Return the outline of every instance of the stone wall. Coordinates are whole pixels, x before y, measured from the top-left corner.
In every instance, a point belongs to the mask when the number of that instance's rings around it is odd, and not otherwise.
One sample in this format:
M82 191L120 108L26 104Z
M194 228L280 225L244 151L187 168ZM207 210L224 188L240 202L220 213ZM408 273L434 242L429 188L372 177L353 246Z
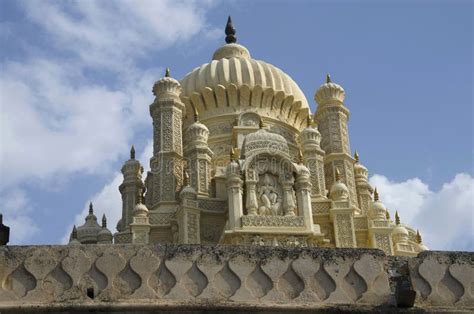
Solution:
M217 309L241 311L264 310L271 311L289 309L296 311L315 310L376 311L397 310L397 282L401 280L410 283L407 290L416 291L415 307L440 311L468 311L473 309L473 253L425 252L414 258L394 258L385 256L382 251L369 249L332 249L218 246L178 245L74 245L70 246L0 246L0 312L42 310L79 311L83 310L120 311L190 310Z

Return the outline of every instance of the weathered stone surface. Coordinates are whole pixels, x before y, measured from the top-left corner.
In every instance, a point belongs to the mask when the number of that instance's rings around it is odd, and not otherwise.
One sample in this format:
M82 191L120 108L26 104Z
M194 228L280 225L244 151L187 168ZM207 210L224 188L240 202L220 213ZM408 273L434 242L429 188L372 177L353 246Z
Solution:
M18 310L64 310L68 311L93 310L121 311L170 309L183 311L191 309L262 310L266 311L283 310L299 311L312 309L324 311L328 309L347 310L348 304L355 310L389 311L394 309L393 294L388 283L391 275L402 271L388 269L388 258L381 250L363 249L335 249L220 246L180 245L103 245L46 246L0 246L0 312ZM472 300L473 270L472 253L426 252L415 258L408 258L409 275L418 296L415 306L423 306L431 310L469 311L474 309Z

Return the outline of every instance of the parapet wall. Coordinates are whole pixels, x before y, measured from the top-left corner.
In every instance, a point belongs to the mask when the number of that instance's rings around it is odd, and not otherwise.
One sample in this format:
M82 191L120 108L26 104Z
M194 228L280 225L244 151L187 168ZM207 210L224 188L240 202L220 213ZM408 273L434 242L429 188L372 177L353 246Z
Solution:
M403 278L412 284L408 287L417 292L415 307L442 310L473 310L473 253L435 252L425 252L416 257L393 261L379 250L367 249L327 249L224 246L165 245L74 245L70 246L0 246L0 312L9 311L53 310L69 311L92 310L110 311L117 310L185 310L220 309L244 311L290 309L294 311L335 309L350 311L356 309L365 311L396 308L397 302L394 282Z

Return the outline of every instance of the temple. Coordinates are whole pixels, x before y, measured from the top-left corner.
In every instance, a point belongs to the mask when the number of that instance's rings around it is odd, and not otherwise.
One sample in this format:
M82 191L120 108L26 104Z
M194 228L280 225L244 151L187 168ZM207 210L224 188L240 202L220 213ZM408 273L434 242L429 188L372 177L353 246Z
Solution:
M127 243L148 244L161 243L243 245L295 247L379 248L389 255L415 256L426 248L418 231L401 223L397 212L393 222L387 209L380 200L376 188L369 185L367 168L362 164L357 153L352 154L348 130L349 110L345 103L345 90L327 75L326 80L315 92L316 112L312 114L308 101L296 82L280 69L266 62L254 59L247 48L237 43L236 32L229 17L225 31L227 43L215 51L211 61L196 68L179 81L171 77L169 69L153 86L154 102L149 106L153 125L153 155L150 160L150 171L144 174L143 167L135 157L135 148L131 148L130 159L122 166L123 182L119 188L122 198L122 216L113 235L107 228L105 215L99 226L91 203L85 224L74 229L71 234L71 243Z

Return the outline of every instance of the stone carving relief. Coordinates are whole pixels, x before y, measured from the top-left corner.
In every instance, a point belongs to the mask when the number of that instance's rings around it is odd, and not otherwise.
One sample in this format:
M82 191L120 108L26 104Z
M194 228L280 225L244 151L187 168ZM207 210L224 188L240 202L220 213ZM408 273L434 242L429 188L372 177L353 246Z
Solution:
M282 207L282 188L275 176L269 173L264 173L266 174L260 175L259 180L257 184L257 191L258 211L259 215L265 216L269 215L276 216L280 216L283 214Z

